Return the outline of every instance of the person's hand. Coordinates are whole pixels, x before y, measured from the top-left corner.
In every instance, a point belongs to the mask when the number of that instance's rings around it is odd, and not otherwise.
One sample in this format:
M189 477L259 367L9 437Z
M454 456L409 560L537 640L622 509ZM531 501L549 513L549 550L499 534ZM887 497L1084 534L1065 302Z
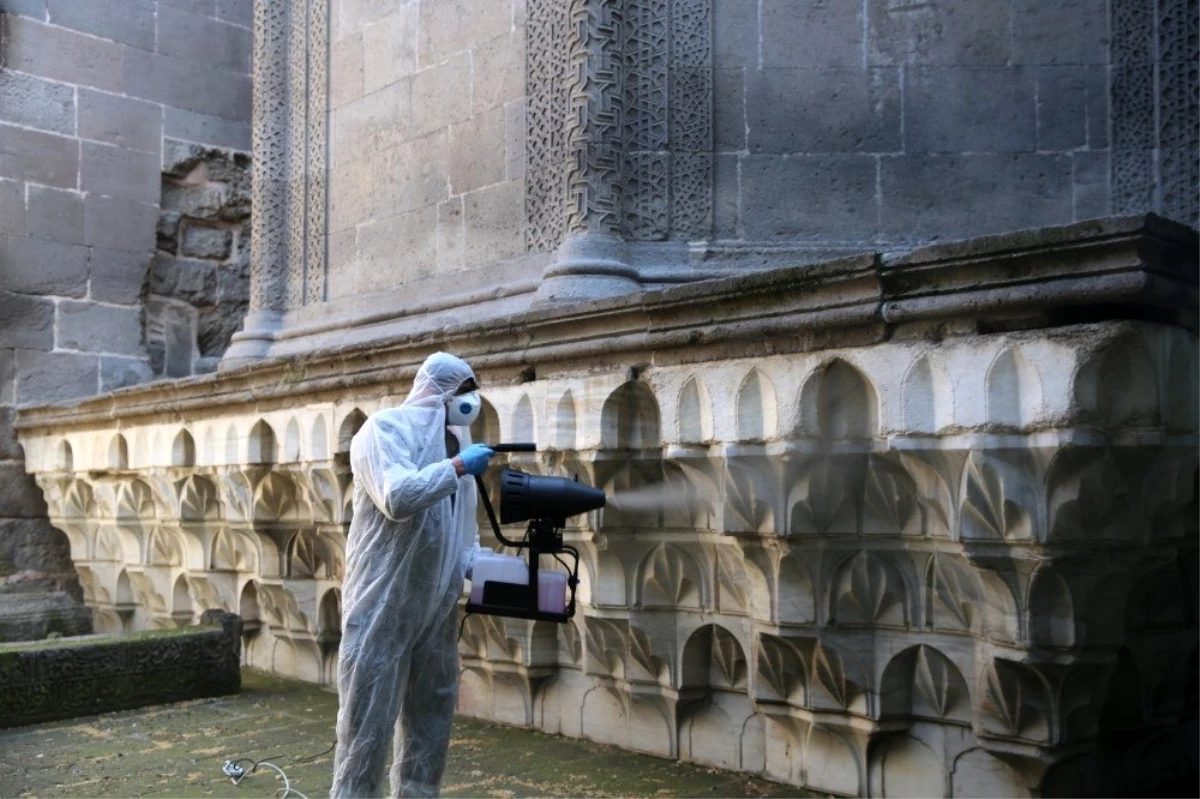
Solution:
M462 462L464 471L469 474L477 476L483 474L487 467L489 459L495 454L494 450L482 444L472 444L460 453L457 457Z

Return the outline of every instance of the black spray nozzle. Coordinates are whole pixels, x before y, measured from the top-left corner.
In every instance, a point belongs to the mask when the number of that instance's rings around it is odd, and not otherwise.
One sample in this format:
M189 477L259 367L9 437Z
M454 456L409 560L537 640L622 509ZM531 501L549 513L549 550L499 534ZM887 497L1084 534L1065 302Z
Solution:
M604 507L606 503L606 495L602 490L563 477L531 475L516 469L504 469L501 474L500 483L501 498L500 521L502 525L534 519L561 519Z
M518 452L537 452L537 447L535 443L528 442L526 443L509 443L485 444L495 452L499 453Z

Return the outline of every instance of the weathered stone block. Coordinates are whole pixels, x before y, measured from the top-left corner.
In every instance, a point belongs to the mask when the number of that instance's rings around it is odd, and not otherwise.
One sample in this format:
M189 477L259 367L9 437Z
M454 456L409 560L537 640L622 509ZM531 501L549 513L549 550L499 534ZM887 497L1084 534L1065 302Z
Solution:
M718 239L733 239L740 238L740 204L741 200L740 183L740 156L732 154L721 154L714 157L714 236Z
M4 265L5 288L22 293L49 294L76 297L85 296L87 288L88 256L86 247L14 235L0 236L0 264Z
M100 352L118 355L139 355L142 351L142 328L140 307L111 305L92 302L78 302L61 299L58 303L57 342L58 348L90 352Z
M153 250L158 213L157 207L123 198L89 195L85 201L85 240L89 245L132 252L139 252Z
M467 121L449 127L449 190L451 194L461 194L504 181L506 168L506 152L496 145L504 140L505 132L504 111L502 107L495 107L486 111L478 112Z
M135 253L98 247L92 247L90 253L90 297L97 301L129 305L137 302L148 279L148 268L151 258L149 253Z
M415 127L411 94L411 79L403 79L369 95L364 96L333 111L331 123L332 151L331 164L333 168L341 167L346 161L358 159L403 143L410 138Z
M22 461L0 461L0 518L31 518L44 517L48 511L41 491L31 475L26 473Z
M464 196L464 236L466 248L466 260L468 268L489 262L517 256L524 251L524 187L521 181L507 181L472 192Z
M197 258L208 258L222 260L228 257L231 251L232 239L232 231L225 228L215 228L198 225L189 224L184 230L180 254Z
M217 17L228 22L248 28L253 28L253 0L217 0Z
M759 3L736 0L732 2L718 2L713 5L713 66L718 69L747 68L758 68L760 34L759 25Z
M1053 3L1043 3L1036 0L1015 0L1012 4L1012 30L1013 64L1103 65L1109 62L1109 13L1107 0L1063 0Z
M936 3L916 4L891 0L868 0L868 63L872 65L915 65L1006 66L1010 52L1010 4L988 0L940 0Z
M967 235L978 235L1039 226L1048 223L1061 224L1071 221L1071 157L1066 155L1029 154L982 154L892 158L884 157L881 170L882 201L881 220L883 234L901 239L926 238L939 235L948 229Z
M207 261L183 258L175 260L179 275L173 295L196 306L216 306L218 298L217 264Z
M0 348L0 404L11 405L15 402L15 377L16 373L15 356L15 350Z
M96 394L99 388L98 377L98 357L93 354L54 352L21 349L16 351L17 392L16 401L18 405L60 402Z
M127 358L104 355L100 359L100 392L106 392L150 381L155 379L147 358Z
M47 0L50 23L89 33L146 50L153 50L155 45L155 21L156 3L152 0Z
M472 51L472 107L475 112L499 106L521 98L525 95L525 37L523 32L512 32L483 43Z
M524 178L526 169L526 106L524 98L507 103L504 107L505 119L505 151L506 155L505 178L510 181Z
M471 114L470 87L471 80L470 57L468 53L462 53L439 64L422 70L413 76L411 106L413 134L419 136L470 118Z
M334 42L331 46L331 53L329 69L329 100L331 108L336 109L360 98L364 94L365 76L365 57L363 36L360 32Z
M899 151L901 144L901 102L898 70L888 68L868 70L798 70L774 69L746 72L746 124L750 152L771 153L876 152Z
M231 336L241 328L248 307L246 303L228 302L222 301L221 305L200 313L198 318L197 341L201 357L220 357L228 347Z
M369 159L357 159L343 162L331 172L328 185L329 207L329 224L332 231L352 230L354 226L370 219L375 205L382 209L395 207L395 198L386 198L376 194L372 189L375 172ZM385 173L381 180L385 177L389 180L381 188L391 187L392 182L401 183L408 173ZM384 163L394 156L384 155Z
M125 75L125 90L127 94L161 103L227 119L240 120L250 119L252 89L249 75L219 71L173 57L132 50L127 53Z
M75 139L0 124L0 177L10 178L66 188L76 188L79 165L79 144Z
M147 348L150 358L150 366L156 376L183 377L191 374L196 356L195 348L196 310L183 302L151 298L146 302L147 324Z
M905 125L904 131L905 151L914 153L937 152L1030 152L1036 149L1036 135L1033 73L1029 69L1011 68L924 67L911 70L906 80L904 103Z
M191 62L208 68L236 73L248 73L251 69L252 35L248 29L168 6L163 6L158 11L158 53Z
M431 206L362 225L357 229L358 255L361 288L368 291L384 289L404 280L431 274L436 264L436 241L437 237L436 206Z
M74 244L84 244L84 199L82 194L72 191L51 188L30 184L27 190L28 195L27 236Z
M60 134L72 135L75 131L75 103L73 87L7 69L0 71L0 95L6 100L0 106L0 121Z
M874 157L851 155L787 157L749 156L743 159L741 166L741 225L747 240L763 240L787 238L860 239L872 236L876 226L876 163Z
M158 250L177 255L178 247L178 236L182 215L176 211L165 211L160 213L156 230L156 246Z
M156 153L130 150L105 144L84 141L82 145L81 188L88 192L147 203L156 203L161 192L160 158Z
M159 0L159 5L163 7L170 7L188 12L194 14L215 18L217 14L217 5L216 0Z
M124 148L159 153L162 141L164 108L157 104L88 89L79 89L79 134L82 138L95 140Z
M1108 215L1111 211L1111 182L1110 155L1108 151L1088 152L1073 153L1074 208L1074 219L1078 220L1089 219Z
M511 3L480 3L469 0L437 0L437 2L422 2L419 16L418 65L423 68L441 62L451 55L474 47L509 32L512 28L512 12Z
M861 3L831 2L824 0L761 0L762 67L816 67L820 68L861 67L863 62L863 11Z
M369 23L361 31L361 64L363 84L362 92L368 94L416 72L417 20L418 3L406 3L398 5L394 12Z
M333 10L334 38L350 35L360 30L368 23L385 15L395 9L396 3L392 0L343 0Z
M1107 70L1102 67L1047 67L1036 70L1037 90L1037 147L1038 151L1059 150L1070 150L1082 148L1104 149L1108 142L1109 94Z
M454 197L438 205L437 214L438 237L437 242L437 268L439 272L457 271L465 268L465 234L463 214L463 202L461 197Z
M0 393L0 460L22 460L24 456L24 451L18 440L13 426L15 415L15 411L9 403L12 397L6 400ZM11 350L7 350L7 363L11 366ZM2 379L4 366L0 365L0 379ZM9 381L9 391L11 394L11 376ZM0 561L5 560L0 554ZM4 568L0 568L1 574Z
M715 149L719 152L736 152L744 150L746 146L746 122L745 71L740 68L720 68L713 71L713 132ZM755 71L756 80L761 81L765 80L761 72Z
M46 0L0 0L0 11L6 14L28 16L40 20L44 20L46 13Z
M447 197L449 162L447 152L449 145L447 131L440 130L430 135L392 148L382 154L383 169L370 169L374 217L380 219L434 205Z
M67 28L48 25L23 17L7 17L4 28L6 36L5 66L50 79L119 92L123 82L124 52L126 48L119 44L79 33Z
M54 302L46 298L0 291L0 318L5 322L0 327L0 348L20 348L48 350L54 349Z
M25 230L25 186L21 181L0 179L0 234L23 234Z

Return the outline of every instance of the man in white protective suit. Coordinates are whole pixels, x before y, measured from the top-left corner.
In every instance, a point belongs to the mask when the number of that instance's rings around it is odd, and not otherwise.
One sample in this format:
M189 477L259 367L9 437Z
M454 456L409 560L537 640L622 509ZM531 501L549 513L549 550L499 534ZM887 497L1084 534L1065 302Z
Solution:
M350 455L354 479L352 520L347 545L347 565L343 588L343 618L338 670L339 707L332 797L379 797L389 743L394 739L391 796L438 796L447 755L459 675L456 641L456 602L479 551L474 476L483 473L494 450L470 442L468 427L482 407L471 368L458 357L440 352L426 358L403 405L374 413L353 438Z

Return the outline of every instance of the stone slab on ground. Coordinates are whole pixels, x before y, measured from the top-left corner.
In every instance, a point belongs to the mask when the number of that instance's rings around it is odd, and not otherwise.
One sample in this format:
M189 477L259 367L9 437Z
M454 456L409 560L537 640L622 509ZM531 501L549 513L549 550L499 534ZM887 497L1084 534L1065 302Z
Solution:
M293 788L310 797L328 796L330 784L337 698L333 691L244 668L241 694L172 704L0 731L0 783L5 797L270 797L284 785L265 765L235 786L220 771L226 759L268 760L284 769ZM818 795L746 775L626 752L614 747L457 717L442 794L447 797L608 796L684 797L806 797Z

